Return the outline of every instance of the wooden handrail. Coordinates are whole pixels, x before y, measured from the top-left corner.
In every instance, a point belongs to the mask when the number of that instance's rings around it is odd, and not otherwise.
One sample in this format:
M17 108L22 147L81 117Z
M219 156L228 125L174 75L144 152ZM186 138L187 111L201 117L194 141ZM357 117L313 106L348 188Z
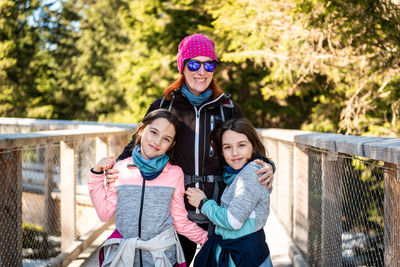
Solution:
M45 144L56 143L61 141L68 142L77 141L78 139L96 137L107 137L112 136L118 134L128 134L134 132L134 128L129 129L125 128L111 128L99 127L96 129L87 129L65 130L43 131L28 133L4 134L0 134L0 149L10 148L15 147L27 146L41 144Z
M365 136L346 135L329 133L321 133L295 130L277 129L258 129L262 137L275 139L277 140L296 143L298 145L305 145L328 150L339 153L354 155L396 164L400 164L400 138L371 137Z

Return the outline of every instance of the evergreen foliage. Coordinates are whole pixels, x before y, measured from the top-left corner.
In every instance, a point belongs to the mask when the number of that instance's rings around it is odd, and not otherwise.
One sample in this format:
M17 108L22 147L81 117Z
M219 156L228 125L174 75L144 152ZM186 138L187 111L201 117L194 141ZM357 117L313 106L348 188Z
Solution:
M398 34L400 27L399 2L392 0L373 1L303 0L232 0L228 1L210 0L105 0L101 1L85 0L2 0L0 4L0 112L1 116L129 122L139 122L152 101L161 96L163 89L179 77L176 62L177 47L181 39L190 34L202 32L215 41L218 55L221 60L215 77L226 93L230 93L256 127L273 127L303 129L316 131L387 136L399 136L400 94L400 41Z
M27 116L27 109L31 108L37 100L38 95L38 91L35 85L35 79L39 73L41 66L39 59L41 55L40 46L40 33L36 25L28 25L28 17L32 17L33 11L37 9L39 5L38 1L5 0L0 2L0 112L1 116Z

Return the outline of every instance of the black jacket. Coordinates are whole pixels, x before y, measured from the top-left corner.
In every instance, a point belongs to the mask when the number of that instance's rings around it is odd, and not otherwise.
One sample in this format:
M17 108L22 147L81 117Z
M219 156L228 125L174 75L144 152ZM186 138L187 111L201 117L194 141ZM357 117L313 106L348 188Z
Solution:
M199 181L199 188L203 190L208 198L219 200L225 185L220 177L222 174L222 166L212 150L208 137L212 129L222 122L230 119L242 117L243 115L239 107L232 101L228 95L222 94L217 98L206 103L199 107L194 107L183 94L178 90L174 90L171 101L166 101L162 98L158 99L152 103L147 113L159 108L165 108L170 109L173 114L177 116L180 122L180 126L179 133L174 150L174 155L175 163L182 168L185 175L185 187L194 187L196 181ZM189 213L189 219L197 223L206 223L210 221L203 215L195 212L195 208L188 203L185 195L185 206ZM134 142L131 141L125 148L123 153L119 156L119 160L130 156ZM216 179L219 182L215 183Z

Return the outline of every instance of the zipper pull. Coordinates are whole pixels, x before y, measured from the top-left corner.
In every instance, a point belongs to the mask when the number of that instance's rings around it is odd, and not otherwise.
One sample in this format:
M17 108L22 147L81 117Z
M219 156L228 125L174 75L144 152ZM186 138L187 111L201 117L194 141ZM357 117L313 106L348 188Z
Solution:
M199 186L199 182L196 182L195 184L195 188L197 188L198 190ZM200 211L197 207L196 210L196 214L200 214Z
M214 129L215 125L215 120L214 115L211 115L210 120L210 132ZM210 145L209 153L209 157L212 158L214 156L214 152L212 146Z

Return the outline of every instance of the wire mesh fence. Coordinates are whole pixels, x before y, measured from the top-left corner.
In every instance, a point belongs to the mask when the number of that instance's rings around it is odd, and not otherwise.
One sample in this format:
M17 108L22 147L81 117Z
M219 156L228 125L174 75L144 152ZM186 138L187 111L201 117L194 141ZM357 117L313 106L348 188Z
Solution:
M260 132L263 138L263 142L277 166L274 183L274 188L271 198L271 206L293 242L288 248L290 257L294 264L300 266L400 266L400 153L400 139L357 136L346 136L338 134L309 133L301 131L278 129L262 129Z
M309 199L308 207L309 213L309 221L308 244L306 260L310 266L386 266L400 266L400 262L394 262L388 253L385 261L385 231L393 231L397 233L400 228L398 219L394 225L385 226L385 219L398 214L390 214L384 199L398 210L399 204L397 195L385 194L385 187L389 186L386 181L391 180L390 173L399 171L398 169L385 166L383 162L347 155L339 154L310 147L308 151L309 167L309 185L308 189ZM400 244L399 236L395 234L395 240L387 242L386 247L393 241L396 245Z
M0 194L0 233L1 237L0 246L0 266L14 266L9 263L9 258L14 258L18 259L22 257L19 253L22 242L20 235L21 231L20 226L22 221L20 216L21 204L21 197L19 193L21 188L20 173L21 168L18 163L12 159L21 159L21 150L17 149L8 150L0 150L0 163L2 176L5 178L1 179ZM15 175L11 178L10 174Z
M60 144L48 145L41 144L33 147L23 147L22 152L22 231L23 246L22 251L25 262L34 262L34 260L42 260L52 258L56 256L61 252L60 212Z
M98 155L96 151L96 137L91 138L81 138L63 143L43 144L0 150L0 176L1 180L0 193L0 250L0 266L20 266L21 261L23 266L46 266L66 248L73 241L91 231L100 222L91 203L88 193L87 180L89 169L95 165ZM127 142L126 136L111 137L106 141L109 153L119 153ZM70 149L73 155L67 167L61 167L63 154L66 149ZM69 170L67 176L61 172L70 166L74 170ZM63 197L68 201L62 201Z

